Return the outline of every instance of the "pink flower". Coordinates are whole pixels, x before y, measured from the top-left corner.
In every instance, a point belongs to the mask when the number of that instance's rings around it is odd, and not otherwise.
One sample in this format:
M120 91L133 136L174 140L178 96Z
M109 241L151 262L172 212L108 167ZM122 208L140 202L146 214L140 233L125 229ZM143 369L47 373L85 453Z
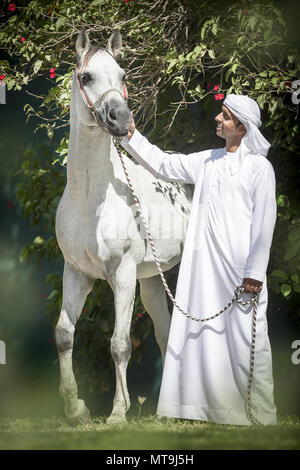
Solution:
M245 15L247 14L247 10L245 8L243 11L244 16Z
M11 202L8 201L8 207L11 208L13 207Z
M224 98L224 94L223 93L221 94L222 93L217 93L215 96L215 100L220 100Z
M3 85L2 80L4 80L5 76L6 75L0 75L0 86L2 86Z
M52 16L53 11L52 13L53 7L50 7L48 10L47 16L50 16L48 17Z
M137 313L138 318L139 317L143 317L143 314L141 313Z
M129 3L131 0L125 0L125 4Z
M16 8L14 3L10 3L8 7L8 11L13 12L14 12Z
M286 87L291 87L292 83L289 81L287 81L284 83ZM1 76L0 78L1 80Z
M25 40L25 37L23 37L19 40L22 42L26 41Z
M220 87L220 85L215 85L213 89L215 91L217 91Z
M55 74L56 76L55 72L55 68L51 68L50 71L50 78L55 78Z

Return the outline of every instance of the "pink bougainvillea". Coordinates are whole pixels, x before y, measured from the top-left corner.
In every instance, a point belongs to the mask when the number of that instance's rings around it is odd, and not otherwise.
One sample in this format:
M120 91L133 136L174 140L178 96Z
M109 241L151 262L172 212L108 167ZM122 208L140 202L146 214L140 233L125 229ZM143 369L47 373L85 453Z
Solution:
M8 207L11 208L14 206L12 204L9 200L8 202Z
M219 100L224 99L224 94L222 93L217 93L215 96L215 100Z
M50 78L55 78L56 74L55 73L55 68L51 68L50 71Z
M213 89L215 91L219 90L220 86L221 85L215 85Z
M16 7L14 3L10 3L8 7L8 11L13 12L15 11Z
M137 313L138 318L139 317L143 317L143 314L141 313Z
M23 37L19 40L22 42L24 42L26 40L25 37Z

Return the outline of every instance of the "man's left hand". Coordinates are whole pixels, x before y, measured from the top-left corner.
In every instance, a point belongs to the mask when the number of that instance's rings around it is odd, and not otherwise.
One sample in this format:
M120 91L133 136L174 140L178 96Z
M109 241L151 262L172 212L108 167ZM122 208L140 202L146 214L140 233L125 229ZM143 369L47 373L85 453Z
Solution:
M243 283L245 286L245 291L254 293L261 292L263 284L261 281L259 281L249 278L245 278L243 279Z

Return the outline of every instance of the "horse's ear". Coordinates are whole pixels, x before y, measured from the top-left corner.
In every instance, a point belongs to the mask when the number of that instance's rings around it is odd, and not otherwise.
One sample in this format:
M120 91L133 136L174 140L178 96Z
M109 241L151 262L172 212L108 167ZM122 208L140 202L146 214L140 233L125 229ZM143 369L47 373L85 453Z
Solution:
M90 48L90 42L85 28L83 28L79 34L76 41L76 43L77 63L81 63L80 62L82 58Z
M107 49L113 56L115 58L118 56L121 50L122 46L122 39L121 35L120 30L116 29L115 28L109 39L107 45Z

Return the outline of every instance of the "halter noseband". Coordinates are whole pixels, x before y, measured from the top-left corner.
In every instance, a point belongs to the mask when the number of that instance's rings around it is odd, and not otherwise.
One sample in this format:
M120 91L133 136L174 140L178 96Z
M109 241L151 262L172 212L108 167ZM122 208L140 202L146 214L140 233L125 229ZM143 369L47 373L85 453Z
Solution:
M114 88L108 89L99 96L94 103L91 102L86 93L82 84L79 72L79 67L77 63L76 81L82 98L85 105L90 109L93 114L96 121L99 127L108 132L106 126L100 121L96 112L96 108L101 104L104 98L109 92L114 91L118 92L124 100L128 99L127 89L125 83L123 83L123 90L124 96L118 89ZM108 53L113 57L108 50L99 48L98 50L102 50Z

